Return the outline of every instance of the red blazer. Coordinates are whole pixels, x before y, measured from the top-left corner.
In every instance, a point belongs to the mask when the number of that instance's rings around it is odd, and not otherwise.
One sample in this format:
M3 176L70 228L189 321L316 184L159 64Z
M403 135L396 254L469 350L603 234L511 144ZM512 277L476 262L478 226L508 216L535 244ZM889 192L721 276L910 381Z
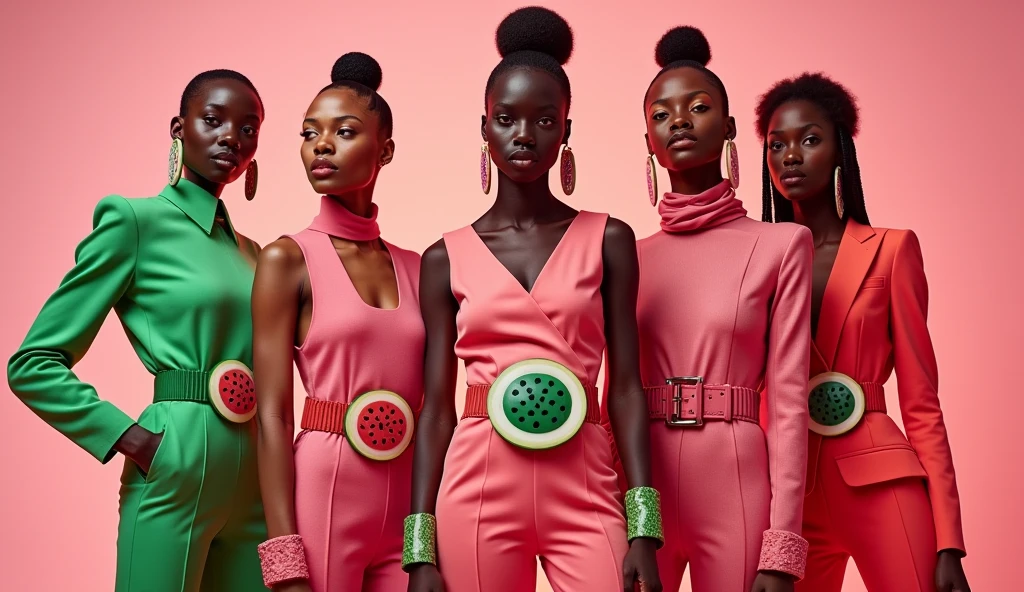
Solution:
M887 414L869 413L855 429L837 438L823 438L811 432L808 453L807 489L813 488L819 456L833 456L847 485L860 486L909 477L925 477L933 512L938 549L965 550L958 495L951 452L939 402L937 365L927 325L928 290L919 242L913 231L874 228L849 220L824 295L811 354L811 375L830 370L845 373L859 382L885 383L896 368L899 400L906 437Z

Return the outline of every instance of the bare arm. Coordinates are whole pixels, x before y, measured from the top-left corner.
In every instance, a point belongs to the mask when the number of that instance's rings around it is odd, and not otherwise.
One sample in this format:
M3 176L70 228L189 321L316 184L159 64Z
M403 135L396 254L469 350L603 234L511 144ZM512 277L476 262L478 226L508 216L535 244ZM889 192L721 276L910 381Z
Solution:
M639 283L639 268L634 233L628 225L611 217L606 228L603 246L604 276L602 287L608 348L608 378L609 390L605 393L610 420L629 487L649 486L651 482L650 456L649 416L639 371L639 339L635 312Z
M301 298L301 288L307 272L301 250L291 239L279 239L260 253L252 294L254 374L257 392L258 426L258 472L269 538L297 533L294 506L294 470L293 449L294 427L293 396L293 348Z
M454 352L456 336L456 316L458 305L452 293L450 283L450 263L443 239L428 248L422 258L420 282L420 303L426 334L424 377L424 403L418 422L412 488L412 513L434 513L447 450L457 423L454 395L457 376L457 359Z

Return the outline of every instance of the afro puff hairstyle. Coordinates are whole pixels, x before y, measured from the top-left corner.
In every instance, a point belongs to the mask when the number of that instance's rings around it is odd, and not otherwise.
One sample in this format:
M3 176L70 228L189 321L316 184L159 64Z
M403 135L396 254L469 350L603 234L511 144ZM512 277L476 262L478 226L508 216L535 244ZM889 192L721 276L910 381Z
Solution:
M690 26L679 26L670 30L663 35L657 44L655 50L655 61L662 68L652 81L648 88L665 72L681 68L691 68L701 71L707 79L720 91L723 101L723 111L728 117L729 109L728 96L724 84L716 74L707 68L712 56L709 42L700 29Z
M354 92L357 96L368 99L368 107L370 111L378 114L381 130L389 139L393 133L393 116L389 105L377 91L380 87L383 78L381 66L374 58L366 54L358 52L351 52L343 55L336 60L331 71L331 83L320 91L321 93L331 89L348 89Z
M794 218L792 203L785 199L773 185L767 164L768 152L767 136L769 123L775 112L784 104L794 101L807 101L815 105L823 111L835 127L840 149L840 179L843 191L844 219L851 218L864 225L869 225L854 138L860 129L859 111L855 98L847 88L821 73L805 73L797 77L783 80L773 85L760 99L756 109L756 131L763 141L762 202L762 221L792 222Z
M517 68L540 70L549 74L558 82L565 94L567 105L571 102L571 91L568 77L562 66L568 62L573 51L574 43L573 33L568 23L554 11L540 7L523 7L503 18L496 31L496 45L502 59L489 76L485 89L485 101L497 78L504 73Z

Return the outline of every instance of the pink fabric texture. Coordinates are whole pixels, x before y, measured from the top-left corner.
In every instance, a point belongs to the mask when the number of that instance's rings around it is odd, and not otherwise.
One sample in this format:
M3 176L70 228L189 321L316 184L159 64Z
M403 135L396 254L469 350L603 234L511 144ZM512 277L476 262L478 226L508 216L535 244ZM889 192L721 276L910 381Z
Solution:
M264 583L268 588L283 582L299 579L307 579L309 575L305 558L302 537L298 535L286 535L263 542L258 547Z
M659 387L672 376L702 376L707 385L725 384L761 392L760 424L744 421L712 421L697 429L669 427L663 421L651 420L652 485L661 492L666 545L658 552L659 570L666 590L677 590L688 564L694 592L750 589L757 574L764 530L775 529L799 535L802 520L807 433L807 383L812 245L809 230L794 224L767 224L745 217L731 187L725 182L697 197L669 196L662 208L664 230L637 242L641 273L638 307L641 373L644 387Z
M309 229L352 241L370 241L380 237L380 230L377 223L378 209L377 204L371 204L371 217L361 217L351 212L338 200L326 195L321 197L321 207L320 212L310 224Z
M365 303L354 287L329 235L347 231L349 216L332 207L323 207L314 226L291 237L303 251L312 289L313 310L311 323L304 343L294 351L295 362L309 398L347 404L365 392L379 389L390 390L405 398L415 412L422 403L422 364L425 336L418 300L419 255L384 242L392 258L399 290L399 306L395 309L379 309ZM295 508L298 531L305 541L313 592L344 590L383 592L405 589L408 580L401 568L403 521L410 507L413 446L388 463L369 460L353 450L343 435L321 431L303 430L294 445L295 479Z
M448 592L531 592L535 589L537 556L554 590L585 590L595 592L618 592L622 590L621 566L627 549L626 526L607 433L601 426L587 422L571 440L553 449L534 451L510 445L495 432L487 418L467 418L459 423L448 451L437 503L439 563ZM596 381L605 345L601 285L603 277L602 248L607 215L579 212L528 293L500 263L470 226L445 235L452 291L458 303L456 354L465 361L469 384L490 384L504 368L528 358L547 358L567 366L584 384Z
M694 231L712 227L746 216L746 211L728 180L723 180L720 184L700 194L691 196L677 193L666 193L660 203L658 210L661 217L661 228L666 232L678 233Z
M795 576L798 580L804 577L808 547L808 542L800 536L788 531L780 530L768 530L763 533L763 540L758 567L758 570L780 571Z

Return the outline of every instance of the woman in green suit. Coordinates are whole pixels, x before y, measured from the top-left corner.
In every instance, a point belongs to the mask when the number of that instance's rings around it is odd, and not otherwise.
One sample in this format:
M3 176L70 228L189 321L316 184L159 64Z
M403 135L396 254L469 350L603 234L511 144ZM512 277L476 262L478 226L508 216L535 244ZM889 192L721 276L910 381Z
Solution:
M114 195L100 201L93 216L93 231L77 246L75 265L43 307L19 350L9 359L8 380L12 391L38 416L105 464L119 451L126 457L120 494L116 592L246 592L264 589L256 547L266 537L256 471L254 410L251 358L250 293L259 246L235 231L220 196L225 185L246 174L246 198L254 196L256 176L254 156L265 109L251 81L233 70L213 70L194 77L183 93L179 115L171 120L170 182L156 197L129 199ZM71 370L85 354L110 310L114 309L141 361L155 376L153 402L136 421L108 402Z

